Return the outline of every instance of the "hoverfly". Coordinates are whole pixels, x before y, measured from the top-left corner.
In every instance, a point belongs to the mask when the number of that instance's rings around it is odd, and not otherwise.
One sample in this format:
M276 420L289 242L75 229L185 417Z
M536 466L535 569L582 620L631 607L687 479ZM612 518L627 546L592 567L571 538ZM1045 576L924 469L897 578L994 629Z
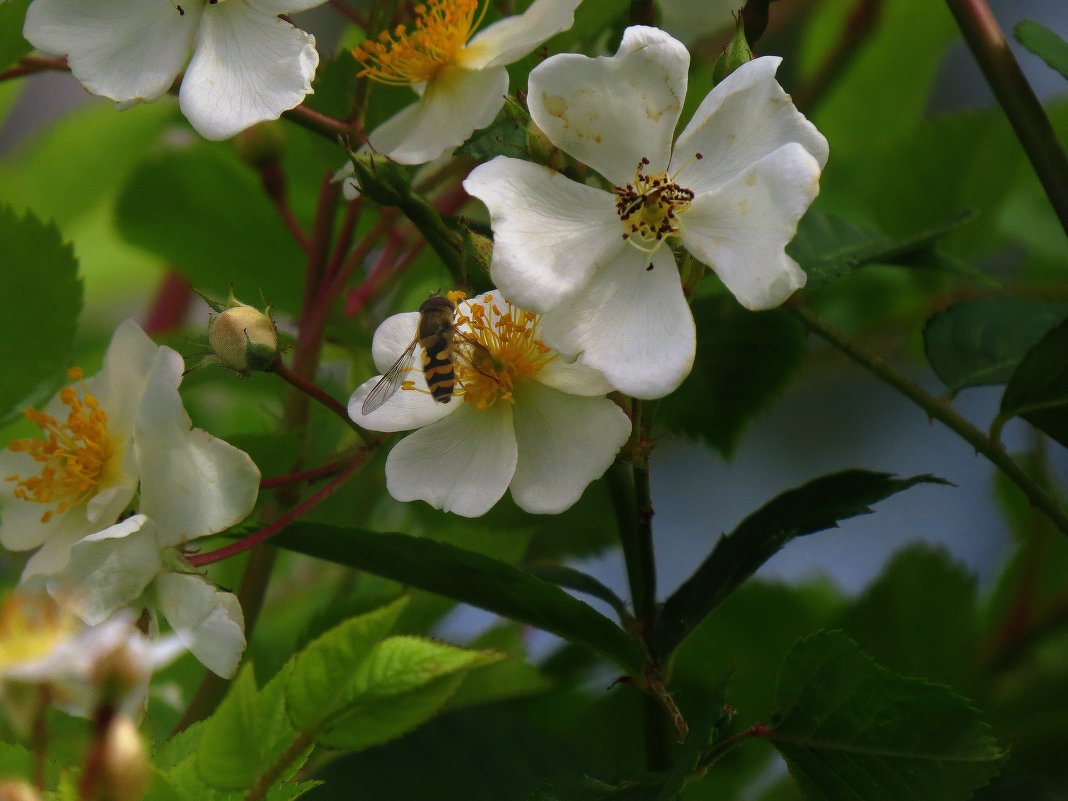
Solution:
M391 398L403 384L404 376L411 369L417 345L423 346L422 369L431 395L436 402L447 403L452 399L454 386L457 382L454 360L456 354L453 343L459 338L473 349L473 362L491 357L484 346L460 332L454 321L456 306L449 298L439 295L433 295L421 304L416 336L403 353L368 393L362 404L362 414L367 415L379 408Z

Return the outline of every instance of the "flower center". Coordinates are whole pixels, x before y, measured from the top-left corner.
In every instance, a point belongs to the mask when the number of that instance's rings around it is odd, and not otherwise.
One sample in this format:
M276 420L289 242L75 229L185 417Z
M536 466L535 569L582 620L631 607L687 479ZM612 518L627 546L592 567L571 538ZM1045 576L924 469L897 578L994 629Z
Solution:
M667 237L677 234L679 230L679 214L686 211L694 197L693 191L679 185L675 180L676 176L670 176L665 172L646 174L643 169L651 162L643 156L637 167L634 182L622 187L614 187L613 192L617 195L616 209L624 229L623 238L642 251L654 252Z
M455 62L460 51L481 22L488 7L488 2L480 7L480 0L430 0L425 4L416 5L414 27L410 32L405 25L397 25L392 32L384 31L379 34L377 41L367 40L352 50L355 59L365 68L358 74L389 85L409 86L429 81L445 66Z
M8 668L34 661L50 653L57 644L68 638L73 630L73 619L67 615L48 597L12 593L0 603L0 672Z
M516 307L506 300L501 308L492 295L486 295L482 302L468 301L465 310L457 312L457 325L465 325L469 330L464 339L457 339L457 350L462 352L461 358L456 358L457 378L462 387L463 400L481 410L488 408L498 401L513 402L513 389L519 380L537 375L557 354L535 337L540 316Z
M13 475L6 477L6 481L15 482L14 497L31 502L57 505L42 515L41 522L48 523L56 512L61 514L93 497L104 476L105 469L113 451L105 413L96 400L82 385L82 398L72 386L61 390L60 401L70 409L65 423L61 423L51 415L31 408L25 410L25 416L45 434L45 439L24 439L11 442L8 447L13 451L25 453L43 465L38 475L26 478ZM82 371L75 368L67 372L71 380L82 381Z

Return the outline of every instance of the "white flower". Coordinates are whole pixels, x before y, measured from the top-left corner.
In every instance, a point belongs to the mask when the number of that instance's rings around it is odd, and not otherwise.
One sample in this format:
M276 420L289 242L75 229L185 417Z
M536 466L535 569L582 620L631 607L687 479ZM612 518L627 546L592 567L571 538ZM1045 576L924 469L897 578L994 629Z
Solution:
M149 679L153 671L166 665L184 651L184 647L176 637L149 639L136 627L134 614L121 614L99 625L87 627L68 615L46 596L19 589L0 602L0 699L17 724L25 729L41 696L24 692L27 686L48 686L50 701L69 713L89 717L100 702L106 702L122 715L136 715L143 707Z
M780 304L805 281L805 274L783 250L796 231L797 222L816 196L820 171L827 158L827 141L795 108L773 77L780 59L765 56L743 65L708 93L672 149L672 138L685 96L689 55L680 43L656 28L629 27L616 56L593 58L570 54L552 56L530 73L528 101L533 120L557 146L599 172L615 189L607 191L573 181L543 166L501 156L473 170L463 186L488 206L494 235L492 275L500 290L514 302L543 314L541 330L547 345L598 370L618 389L639 398L661 397L678 386L691 369L695 347L694 325L667 240L677 238L699 261L711 267L741 303L749 309L766 309Z
M135 515L105 530L84 538L73 547L66 567L47 579L47 590L62 606L90 624L100 623L120 609L158 608L183 644L208 668L226 679L234 675L245 647L243 615L236 597L231 593L219 591L183 560L176 548L161 549L157 527L144 515Z
M126 105L155 99L166 93L189 58L179 94L181 110L197 130L208 139L225 139L258 122L278 118L282 112L298 105L309 92L318 61L314 37L279 18L281 14L300 11L320 5L324 0L83 0L34 0L26 13L24 37L42 51L67 56L72 73L88 91Z
M437 508L470 517L485 514L509 489L518 506L533 513L559 513L576 502L588 484L605 472L630 433L629 417L603 395L611 389L598 372L565 361L541 343L537 316L514 307L493 292L459 303L452 352L455 382L447 369L437 368L436 385L455 388L448 402L436 402L429 394L426 378L421 370L412 370L406 384L379 408L363 413L364 400L379 381L378 376L362 384L349 399L349 415L360 425L373 431L420 429L394 446L386 462L387 486L392 497L402 501L422 499ZM415 339L420 315L406 312L387 319L375 333L372 350L376 365L385 372Z
M390 85L411 86L420 98L374 130L367 139L371 147L400 163L415 164L430 161L465 142L474 131L489 126L503 105L509 82L506 66L527 55L548 38L572 26L575 9L582 0L535 0L523 14L500 20L472 37L489 4L478 0L426 0L412 30L381 34L378 41L369 39L353 53L366 67L361 74Z
M41 412L27 409L27 416L41 429L46 438L14 441L0 455L0 545L16 551L40 548L28 561L22 578L54 574L66 566L72 547L83 538L113 526L138 493L138 507L155 525L159 547L166 548L225 529L245 518L255 505L260 473L248 455L202 430L193 429L178 392L184 364L180 355L169 348L156 346L133 321L126 321L115 332L101 372L83 381L79 371L71 371L77 383L62 390Z

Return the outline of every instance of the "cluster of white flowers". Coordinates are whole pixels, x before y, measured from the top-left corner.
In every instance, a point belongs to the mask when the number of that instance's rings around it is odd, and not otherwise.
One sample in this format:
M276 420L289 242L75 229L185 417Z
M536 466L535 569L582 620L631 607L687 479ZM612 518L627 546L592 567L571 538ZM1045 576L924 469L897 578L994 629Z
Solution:
M805 283L805 275L784 249L818 191L819 176L828 154L827 140L797 110L774 78L780 58L761 57L738 68L707 95L673 146L672 141L686 95L689 55L684 45L657 28L630 27L615 56L592 58L568 53L550 57L531 72L527 99L532 119L555 146L600 173L607 188L576 182L544 166L502 155L476 168L464 182L465 190L488 207L493 235L491 273L498 290L457 307L449 388L464 402L450 405L416 370L398 400L370 409L365 402L382 377L365 382L351 397L349 413L359 425L382 432L421 428L394 448L386 465L388 488L397 500L423 499L435 507L465 515L481 515L509 489L518 505L531 512L559 512L574 503L588 483L603 473L629 434L629 420L602 395L614 389L640 399L657 399L676 389L690 372L695 354L695 328L671 246L676 243L713 270L743 306L755 310L777 307ZM415 313L389 318L375 336L374 359L384 371L413 343L439 349L440 334L425 338ZM429 355L423 361L426 376L437 376L447 367ZM419 159L432 158L441 151L423 149ZM512 340L520 338L531 347L515 349ZM482 318L471 311L493 309Z
M0 455L0 544L12 551L36 550L27 563L22 583L43 586L58 603L90 625L100 624L122 609L158 610L181 640L208 668L223 676L233 676L245 646L241 609L233 595L219 591L185 563L180 549L187 541L223 530L243 520L253 508L258 494L259 471L247 454L193 426L178 395L184 364L178 352L155 345L135 323L129 320L116 329L101 372L83 380L80 371L70 371L75 383L65 388L40 411L29 409L26 417L42 430L43 438L13 441ZM124 518L133 505L138 513Z
M463 187L487 207L494 243L490 269L496 290L468 299L457 293L386 320L374 335L373 356L383 374L362 384L350 398L349 414L361 427L382 431L419 430L392 448L386 467L389 492L399 500L419 499L462 516L482 515L509 490L519 507L534 513L561 513L610 466L632 433L630 417L607 395L615 390L638 399L657 399L676 389L692 369L696 331L675 258L684 251L712 270L745 308L777 307L805 283L805 275L784 250L815 195L828 152L826 139L800 114L774 78L780 59L764 57L742 65L709 92L674 143L687 89L689 54L684 45L658 28L630 27L614 56L554 55L530 72L527 99L532 120L554 146L597 173L580 183L539 164L501 155L472 170ZM183 557L183 544L241 522L255 504L260 473L246 454L192 427L178 394L183 361L128 321L115 332L102 373L84 380L80 375L41 411L27 413L46 437L12 443L0 457L0 543L12 550L36 550L22 576L90 625L101 625L127 608L160 612L184 644L216 674L233 676L245 645L238 601L194 573ZM180 108L206 138L222 139L302 103L319 62L314 39L279 15L318 6L324 0L32 0L24 34L40 50L67 56L71 71L89 91L127 105L166 94L180 74ZM447 154L496 117L509 87L507 67L571 24L580 0L536 0L519 16L502 19L476 34L487 6L478 0L427 0L410 31L400 25L354 50L365 78L414 89L418 99L368 134L368 146L402 164L423 164Z

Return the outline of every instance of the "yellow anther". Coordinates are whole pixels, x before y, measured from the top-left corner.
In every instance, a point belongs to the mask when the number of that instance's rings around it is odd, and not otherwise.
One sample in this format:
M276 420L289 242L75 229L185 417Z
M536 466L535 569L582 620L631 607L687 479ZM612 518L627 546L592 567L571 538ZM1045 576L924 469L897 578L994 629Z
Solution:
M411 32L405 25L397 25L392 32L382 31L375 40L366 40L351 52L364 69L358 74L386 84L410 86L428 81L445 66L456 62L458 55L484 17L488 4L480 4L479 0L432 0L427 4L421 4L415 7L416 18Z
M59 400L70 410L63 424L51 415L31 408L24 411L26 419L43 431L44 438L16 440L7 445L10 450L26 454L42 465L39 475L23 478L17 475L6 476L5 481L15 483L14 496L25 501L58 505L42 513L41 522L48 523L56 513L61 514L93 497L102 480L113 451L106 415L95 398L82 386L81 398L75 387L66 387L59 393ZM83 372L76 368L67 373L79 381Z

